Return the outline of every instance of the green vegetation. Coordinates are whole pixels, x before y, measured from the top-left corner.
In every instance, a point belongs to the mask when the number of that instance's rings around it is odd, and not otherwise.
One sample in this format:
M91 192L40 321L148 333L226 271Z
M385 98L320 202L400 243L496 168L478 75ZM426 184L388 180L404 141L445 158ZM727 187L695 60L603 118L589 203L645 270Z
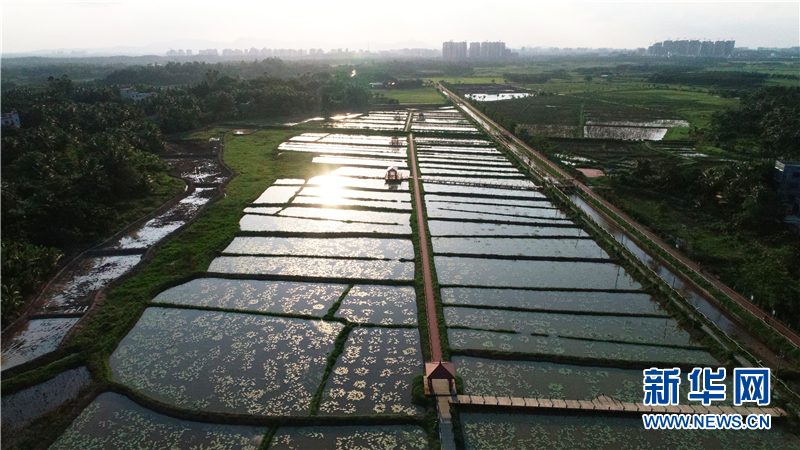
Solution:
M17 89L3 94L3 103L19 112L23 127L3 127L2 187L3 303L2 322L4 327L13 319L18 308L53 271L61 255L73 253L98 242L134 219L154 209L183 189L183 181L166 176L167 166L157 156L166 149L162 134L157 125L148 119L142 109L118 98L113 90L90 88L74 84L67 78L51 79L47 87L39 90Z
M437 90L432 87L419 87L421 88L407 89L388 89L379 91L379 93L388 98L396 100L400 103L415 103L413 104L423 103L443 104L446 100Z

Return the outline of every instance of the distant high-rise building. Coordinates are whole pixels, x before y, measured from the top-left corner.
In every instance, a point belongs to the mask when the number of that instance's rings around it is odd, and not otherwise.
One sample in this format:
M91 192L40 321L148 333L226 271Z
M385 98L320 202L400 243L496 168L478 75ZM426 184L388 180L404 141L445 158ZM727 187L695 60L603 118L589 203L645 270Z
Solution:
M481 46L480 42L471 42L469 48L469 58L473 59L480 58Z
M699 56L700 54L701 46L701 42L698 40L691 40L689 42L687 54L689 56Z
M193 55L193 51L191 49L187 49L186 52L186 56L191 56Z
M668 56L715 57L729 57L733 53L735 45L735 41L731 40L727 41L709 41L689 40L679 40L675 41L669 40L656 43L649 47L647 52L651 56Z
M481 57L489 59L499 59L505 56L505 42L482 42L481 45Z
M714 46L713 42L709 41L704 41L701 43L700 56L707 57L709 57L713 55L713 50Z
M456 60L467 59L467 41L460 42L456 42L450 41L443 43L443 49L442 51L443 59Z

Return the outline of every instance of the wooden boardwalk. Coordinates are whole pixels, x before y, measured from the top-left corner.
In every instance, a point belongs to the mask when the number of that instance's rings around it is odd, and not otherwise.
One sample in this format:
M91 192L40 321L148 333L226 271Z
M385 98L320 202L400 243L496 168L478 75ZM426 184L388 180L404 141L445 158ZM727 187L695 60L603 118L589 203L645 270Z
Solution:
M419 177L417 171L415 148L413 138L413 134L409 134L408 139L410 155L409 165L411 169L412 183L414 187L415 203L415 207L420 243L420 248L423 276L426 312L431 355L431 362L437 362L442 361L442 355L440 335L433 288L432 275L429 256L430 252L428 247L424 216L422 212L422 200L419 183Z
M449 398L451 403L470 405L492 405L538 409L552 409L631 412L642 413L708 414L738 414L745 416L752 414L769 414L774 417L786 416L786 412L782 409L777 407L770 408L735 406L708 406L696 405L652 406L641 403L635 403L621 402L607 396L600 396L590 401L584 400L573 400L491 396L456 395L454 396L442 396L437 398Z

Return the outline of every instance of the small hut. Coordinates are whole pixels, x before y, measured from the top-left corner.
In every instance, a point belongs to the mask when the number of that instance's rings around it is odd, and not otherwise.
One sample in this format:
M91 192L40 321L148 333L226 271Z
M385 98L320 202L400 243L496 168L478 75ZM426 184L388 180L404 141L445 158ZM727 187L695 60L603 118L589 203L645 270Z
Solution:
M426 375L428 391L431 395L436 395L437 392L434 388L433 380L447 380L447 396L455 387L455 371L453 363L440 361L438 362L431 362L425 363Z
M417 120L418 122L422 122L426 121L426 117L425 117L424 113L420 112L418 115Z
M402 182L402 175L399 171L397 166L392 166L387 168L385 175L385 181L390 184L394 183L398 183Z

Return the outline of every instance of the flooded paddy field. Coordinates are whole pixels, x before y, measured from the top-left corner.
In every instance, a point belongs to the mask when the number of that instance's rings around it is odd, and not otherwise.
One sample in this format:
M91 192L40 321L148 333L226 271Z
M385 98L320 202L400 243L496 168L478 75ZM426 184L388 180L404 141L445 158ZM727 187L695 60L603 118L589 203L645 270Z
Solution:
M159 448L174 448L191 449L211 448L219 450L257 450L267 429L262 427L210 424L177 419L149 411L121 395L112 393L103 393L94 400L50 448L54 450L66 450L83 449L90 450L111 449L130 450L153 447L153 443L159 443Z
M407 425L391 425L365 426L330 426L308 427L280 427L269 445L269 450L294 450L317 449L354 450L369 449L416 450L425 450L429 448L427 438L423 429L419 426Z
M335 316L344 318L351 322L386 325L417 325L416 293L413 287L387 286L355 286L346 294Z
M234 280L218 278L199 278L169 289L157 295L152 301L160 303L250 311L323 316L343 294L348 286L341 284L305 283L282 281Z
M441 146L468 146L491 147L494 145L492 142L484 139L449 138L423 136L419 136L414 138L415 143L420 146L428 146L432 145Z
M342 354L339 358L326 385L320 405L320 415L364 415L379 414L412 415L420 414L423 409L411 403L411 379L424 368L420 348L418 331L414 329L358 328L350 333Z
M70 317L66 318L50 318L29 320L19 332L6 344L2 354L2 371L14 367L56 350L66 334L79 319L78 317Z
M461 417L466 449L497 450L519 450L533 448L635 450L646 448L654 450L681 449L697 450L708 449L745 450L800 449L800 440L785 428L773 426L772 430L725 431L691 430L645 430L639 417L626 418L618 417L504 414L463 412Z
M222 166L216 158L167 158L166 161L170 166L175 176L197 183L208 184L223 184L229 177L228 172Z
M372 111L367 114L352 118L348 118L340 121L327 124L329 128L352 129L364 129L390 131L402 131L405 127L408 116L408 111L397 110L399 111Z
M499 170L468 168L463 168L459 167L454 169L446 169L442 167L432 167L427 166L423 167L420 167L420 172L426 176L445 176L449 177L453 176L462 177L467 176L478 177L485 181L488 178L498 178L521 179L525 177L517 170Z
M561 312L580 312L613 313L624 315L648 315L655 316L667 314L653 296L647 293L633 292L629 293L593 291L561 291L483 288L442 288L441 293L443 303L452 305L481 306L488 308L509 308Z
M125 249L148 248L186 224L204 206L217 194L216 188L196 188L192 194L181 200L164 213L148 221L140 228L120 238L117 242L113 242L104 248L109 249Z
M75 398L79 392L91 384L91 376L84 366L74 369L68 370L41 384L2 397L2 429L6 432L20 428L47 413L55 409L66 402Z
M153 398L181 407L205 411L260 415L307 415L311 399L323 375L328 355L332 349L334 340L343 327L341 323L264 316L248 314L150 307L146 310L136 325L113 353L110 363L115 379Z
M43 294L46 300L44 311L51 312L73 313L85 311L92 303L94 294L113 280L127 272L141 260L141 255L127 255L123 256L109 256L90 258L83 258L79 260L52 282Z

